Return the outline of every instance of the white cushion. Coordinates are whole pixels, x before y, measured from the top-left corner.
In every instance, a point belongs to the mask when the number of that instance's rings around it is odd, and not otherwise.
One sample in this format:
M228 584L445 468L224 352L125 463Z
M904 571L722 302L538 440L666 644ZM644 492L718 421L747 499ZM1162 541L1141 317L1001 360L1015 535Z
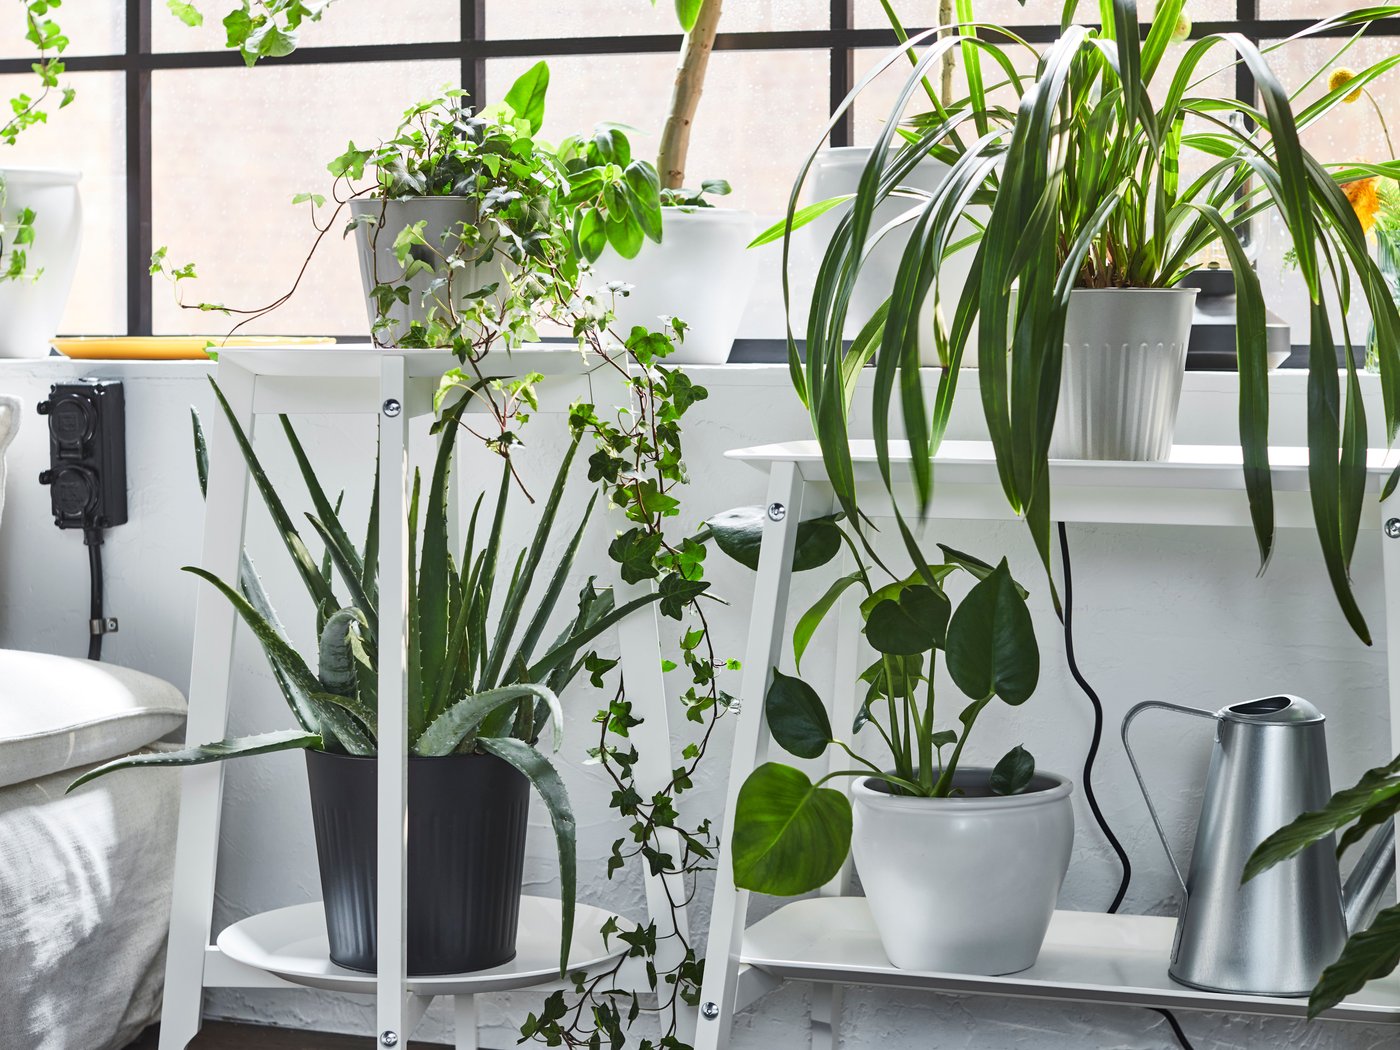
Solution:
M187 705L178 688L151 675L113 665L58 656L0 649L0 786L22 783L34 778L123 755L156 740L178 728L184 720Z
M0 396L0 517L3 517L6 468L5 463L5 451L19 428L21 404L15 398Z

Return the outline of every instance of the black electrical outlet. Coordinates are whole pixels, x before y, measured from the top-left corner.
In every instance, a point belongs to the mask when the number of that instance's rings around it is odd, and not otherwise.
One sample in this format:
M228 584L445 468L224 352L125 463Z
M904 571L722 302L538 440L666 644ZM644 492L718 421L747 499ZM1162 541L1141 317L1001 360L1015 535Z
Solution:
M38 404L39 413L48 417L50 444L50 468L39 475L40 482L50 486L52 514L59 528L102 529L126 523L128 517L126 483L124 390L121 381L84 379L69 383L53 384L48 400Z

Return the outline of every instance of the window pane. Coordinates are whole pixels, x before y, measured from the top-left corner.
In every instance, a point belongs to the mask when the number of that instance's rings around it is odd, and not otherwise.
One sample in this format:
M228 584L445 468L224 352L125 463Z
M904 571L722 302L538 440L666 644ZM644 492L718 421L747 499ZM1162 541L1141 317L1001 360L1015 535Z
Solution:
M187 301L210 300L241 308L258 308L288 291L315 237L309 204L293 207L290 202L296 192L327 192L330 181L325 165L353 140L364 146L392 133L404 108L458 78L459 66L453 61L290 66L154 72L152 89L154 210L153 244L168 245L172 263L196 262L200 278L186 293ZM273 315L244 329L248 333L365 335L366 321L353 242L340 238L343 214L321 245L294 297ZM178 310L169 289L156 284L154 314L156 332L223 333L234 323L221 315ZM323 100L314 120L306 119L305 99Z
M108 0L99 3L89 0L59 7L46 17L58 24L69 41L64 56L121 54L124 50L126 5ZM0 58L33 58L38 54L24 38L27 28L24 6L9 2L0 8Z
M460 38L460 0L336 0L320 21L305 24L300 31L299 46L314 47L366 44L385 44L453 40ZM219 17L232 5L228 3L200 5L206 16L205 24L197 28L189 27L169 14L162 0L149 0L153 3L152 44L155 52L222 50L227 37ZM276 59L265 59L259 66L275 65Z
M777 52L716 52L711 59L704 95L697 112L688 164L688 181L693 185L706 178L727 178L735 192L722 203L766 214L781 213L801 158L818 142L827 117L829 64L825 51L781 51ZM652 155L657 147L674 77L675 59L671 54L550 58L551 77L544 135L555 140L590 129L604 119L640 129L629 136L637 154ZM486 68L489 94L497 98L534 59L491 60Z
M643 0L593 0L589 4L572 0L485 0L487 37L491 39L515 39L645 35L679 33L673 0L656 0L650 5ZM721 32L748 32L828 28L831 9L828 0L733 0L724 7L719 28Z
M58 332L65 334L124 334L126 321L125 251L126 211L124 78L116 72L74 73L67 78L77 93L73 102L61 111L51 113L49 123L25 130L15 146L0 147L0 165L79 169L83 176L79 186L84 211L82 244L73 288ZM24 88L29 78L3 75L0 79L0 90L7 97ZM36 215L36 237L43 237L43 215Z

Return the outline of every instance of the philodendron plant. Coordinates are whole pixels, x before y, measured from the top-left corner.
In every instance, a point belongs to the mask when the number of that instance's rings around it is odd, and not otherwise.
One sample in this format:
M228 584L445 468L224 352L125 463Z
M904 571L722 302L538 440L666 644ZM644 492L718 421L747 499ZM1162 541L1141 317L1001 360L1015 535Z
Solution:
M835 747L851 760L849 767L827 773L814 783L804 771L782 762L766 762L751 773L739 792L732 839L734 879L739 887L769 894L794 895L816 890L835 876L850 852L852 809L846 794L825 785L851 776L878 782L893 795L943 799L958 793L953 780L978 716L997 699L1015 708L1031 697L1039 678L1039 654L1024 590L1013 580L1005 559L995 566L942 545L943 563L919 563L908 577L880 584L860 557L855 541L841 533L858 568L837 580L798 621L792 638L797 670L818 627L849 588L863 591L860 612L866 641L879 656L860 674L861 699L852 727L832 727L824 700L807 682L774 668L763 712L774 743L799 759L816 760ZM988 785L994 794L1011 795L1027 790L1035 771L1034 758L1018 745L997 762ZM940 652L948 674L965 698L954 718L936 719L934 679ZM969 574L977 581L955 607L944 581L959 572ZM813 544L799 544L799 555L810 564Z
M556 607L596 501L596 494L578 519L531 612L526 609L546 553L579 439L575 437L543 502L532 541L510 564L500 559L512 472L505 462L490 527L478 529L481 500L477 500L460 557L448 550L448 478L465 398L442 415L439 450L426 492L415 474L409 516L407 717L409 753L426 757L476 753L495 755L526 775L547 806L556 836L563 902L562 971L572 937L576 875L575 822L563 780L537 744L552 719L553 750L561 743L563 715L558 696L590 658L589 643L625 616L657 597L649 594L616 608L611 589L587 583L579 594L577 612L552 644L540 645L546 625ZM376 485L363 544L355 546L337 508L323 489L290 422L282 416L283 429L315 510L305 517L326 551L317 563L217 385L214 389L253 479L316 609L317 652L309 661L294 649L246 553L237 583L225 581L200 568L186 568L221 591L258 639L298 728L220 741L170 752L133 755L104 764L78 778L69 790L97 777L128 767L190 765L293 749L312 749L357 756L376 755L378 663L378 489ZM197 416L194 427L202 488L208 471Z
M1303 38L1360 35L1371 22L1400 16L1398 6L1377 6L1330 17L1269 48L1229 31L1178 44L1184 0L1159 2L1143 33L1136 0L1100 0L1097 26L1076 23L1077 0L1066 2L1058 39L1039 49L1011 30L976 24L972 0L956 0L957 31L930 30L909 39L921 51L876 141L856 192L826 251L808 313L805 361L789 338L793 382L810 411L833 484L848 513L855 509L847 423L861 365L875 360L871 414L882 476L894 492L891 444L907 436L916 501L910 512L920 514L934 497L933 462L948 424L965 348L976 325L979 392L1005 495L1026 520L1048 571L1050 560L1051 491L1048 458L1058 403L1066 315L1076 288L1168 288L1199 266L1203 251L1219 244L1229 259L1238 286L1239 423L1243 476L1262 566L1272 554L1275 520L1268 447L1269 395L1264 297L1238 230L1256 216L1275 209L1285 224L1307 292L1310 327L1308 423L1309 487L1326 568L1341 608L1359 638L1371 640L1347 576L1365 496L1367 426L1353 357L1344 353L1345 381L1339 381L1336 344L1353 345L1348 329L1335 330L1324 295L1333 290L1343 307L1364 296L1377 325L1386 434L1393 440L1400 425L1400 316L1341 185L1371 175L1400 175L1400 163L1323 163L1301 144L1300 135L1357 90L1400 64L1400 56L1387 55L1306 106L1279 80L1266 53ZM874 243L897 228L909 234L890 296L849 346L844 339L850 293ZM968 92L946 106L930 91L931 114L905 119L910 102L926 93L925 75L955 48L962 56ZM925 334L922 305L931 293L938 300L943 262L957 252L970 253L969 276L961 295ZM1253 76L1259 103L1201 93L1202 82L1237 65ZM786 221L768 235L788 234L840 200L795 208L815 151L797 177ZM931 398L920 381L919 341L933 335L942 367ZM909 186L908 177L926 157L948 164L947 176L933 193ZM902 59L896 48L865 76L832 117L834 124L881 71ZM875 212L885 202L899 205L897 218L877 226Z

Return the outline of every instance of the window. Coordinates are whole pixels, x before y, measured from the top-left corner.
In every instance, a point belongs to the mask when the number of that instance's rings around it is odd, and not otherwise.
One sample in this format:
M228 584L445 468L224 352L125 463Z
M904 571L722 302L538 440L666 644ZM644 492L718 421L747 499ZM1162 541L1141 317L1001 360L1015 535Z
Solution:
M364 142L392 122L404 106L449 83L487 101L536 58L548 58L553 75L545 135L560 136L607 118L634 125L639 147L655 146L680 43L668 0L400 0L337 0L322 23L307 26L296 54L245 70L239 56L224 50L217 18L194 30L168 15L161 0L64 5L58 15L72 43L67 58L76 101L1 155L3 163L76 167L84 171L85 239L77 282L63 328L72 333L224 332L227 319L178 309L169 290L147 274L151 249L168 244L172 261L196 261L202 280L191 290L236 307L258 307L290 287L315 231L290 203L292 194L325 186L324 164L352 138ZM735 186L733 202L770 217L782 209L798 159L818 142L832 106L892 41L878 0L747 0L728 4L698 119L689 167L694 178L727 177ZM362 331L362 307L351 246L328 236L292 301L253 332L352 335ZM1265 42L1284 38L1318 16L1356 6L1349 0L1195 0L1196 34L1233 29ZM1330 159L1377 158L1384 147L1379 126L1360 105L1309 131L1308 143ZM980 15L1015 25L1033 40L1051 40L1060 0L980 0ZM894 69L832 131L833 145L867 141L882 120L902 70ZM1274 58L1280 77L1294 86L1347 41L1338 34L1283 48ZM16 6L0 17L0 89L12 92L30 68ZM1353 66L1395 46L1400 20L1390 20L1346 56ZM935 0L896 0L895 8L910 28L930 23ZM1373 88L1381 105L1397 112L1400 84L1393 76ZM1246 95L1253 89L1246 74L1218 77L1222 90ZM1273 281L1287 283L1286 271L1263 259ZM1263 223L1261 252L1270 252L1271 233Z

